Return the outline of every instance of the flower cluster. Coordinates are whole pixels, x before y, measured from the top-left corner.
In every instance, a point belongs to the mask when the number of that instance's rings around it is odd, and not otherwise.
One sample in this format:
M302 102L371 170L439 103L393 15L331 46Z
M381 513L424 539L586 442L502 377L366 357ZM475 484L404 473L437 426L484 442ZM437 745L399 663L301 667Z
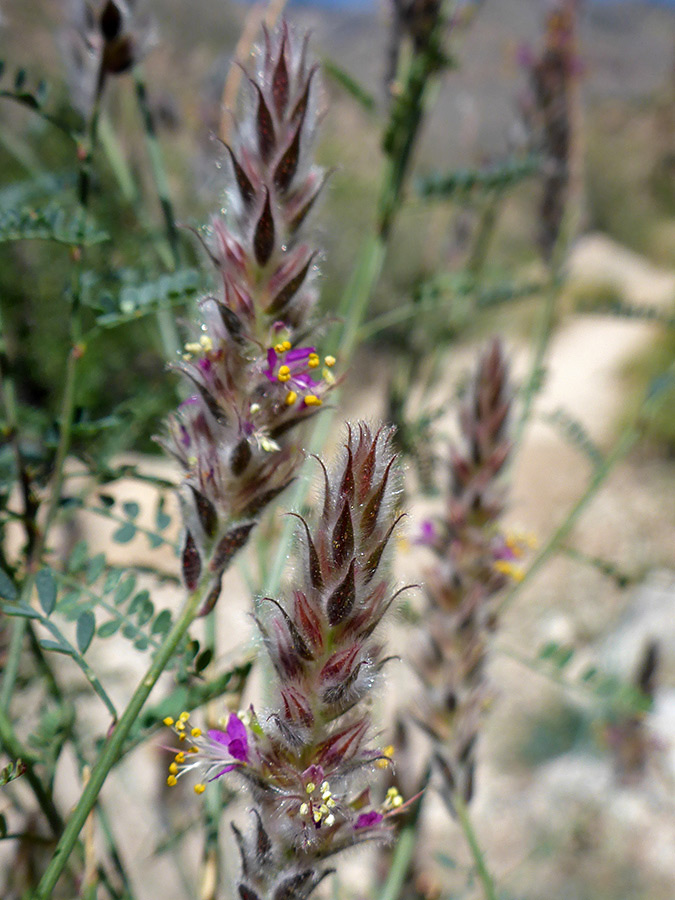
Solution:
M463 446L452 447L450 466L450 487L446 514L441 521L424 523L422 541L435 552L439 560L425 580L428 609L425 616L424 647L417 665L425 686L424 697L415 718L433 738L436 761L443 777L445 797L450 800L456 791L468 802L472 794L475 747L482 715L490 696L485 670L489 638L498 618L494 598L509 580L523 577L518 562L528 544L525 538L507 535L497 526L504 507L504 495L498 479L508 459L511 444L508 435L510 396L507 365L500 342L495 339L481 356L471 388L459 414Z
M235 829L242 857L242 877L238 892L243 900L260 898L307 897L324 875L319 862L348 846L388 835L387 819L404 807L402 798L393 787L380 805L372 805L369 788L359 786L359 779L391 764L392 747L379 749L369 744L371 722L363 704L386 660L376 630L394 600L386 565L387 548L398 521L394 508L396 476L389 432L382 428L374 435L364 423L349 431L342 463L331 478L322 464L324 487L322 513L313 532L301 516L302 566L298 587L284 604L268 597L269 614L256 620L278 680L276 705L263 719L252 709L229 716L222 729L203 732L190 725L188 714L165 720L180 741L167 778L171 786L186 772L199 773L195 790L201 793L206 782L232 772L249 786L256 810L256 831L248 838Z
M570 176L573 136L573 101L572 86L580 68L576 38L576 22L578 14L578 0L557 0L548 16L543 47L538 55L524 51L523 59L529 74L529 96L524 105L526 123L542 156L543 188L539 217L540 227L539 242L545 257L550 258L556 244L564 213Z
M166 447L180 463L184 473L183 503L187 534L183 558L184 581L191 591L207 571L214 585L206 610L217 600L221 575L231 556L246 540L260 510L291 481L302 456L288 436L290 430L316 413L334 382L334 357L321 358L307 340L315 297L316 253L303 239L303 223L323 184L323 172L312 165L311 152L316 122L316 67L308 64L306 40L299 44L284 23L273 35L265 33L265 45L254 65L255 74L248 80L249 102L238 116L232 146L225 146L230 182L224 213L213 220L206 247L222 278L222 295L201 301L201 331L186 346L177 367L194 390L170 420Z
M64 43L74 95L77 103L86 111L91 107L95 94L102 92L106 77L121 75L131 70L147 53L155 41L155 29L149 17L142 14L135 7L142 5L132 0L70 0L70 22Z

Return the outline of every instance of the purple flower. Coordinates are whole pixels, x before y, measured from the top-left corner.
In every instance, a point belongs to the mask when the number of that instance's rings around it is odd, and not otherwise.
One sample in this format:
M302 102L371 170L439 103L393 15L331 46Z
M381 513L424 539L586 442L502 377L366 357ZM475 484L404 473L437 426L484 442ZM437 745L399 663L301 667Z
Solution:
M229 717L226 732L220 730L214 729L208 731L208 735L210 739L227 748L230 755L241 762L248 762L249 757L248 738L246 728L243 723L234 712Z
M236 713L230 714L225 731L218 729L210 729L205 736L198 727L189 727L189 713L183 711L176 722L170 716L164 720L165 724L173 728L180 741L189 744L187 750L179 749L169 767L168 786L174 786L181 775L188 771L197 770L201 775L201 781L194 788L196 793L202 793L205 788L204 782L216 780L226 773L246 765L249 760L248 734L245 726Z
M356 821L353 827L356 830L373 827L383 821L384 816L375 810L371 810L361 814Z
M420 528L420 533L414 543L425 546L430 546L434 544L438 536L436 525L430 518L422 522Z
M299 393L303 395L314 395L321 382L313 378L309 372L320 365L320 359L314 347L298 347L292 349L289 341L285 341L267 349L267 367L263 373L271 383L280 383L284 385L288 392L287 396Z

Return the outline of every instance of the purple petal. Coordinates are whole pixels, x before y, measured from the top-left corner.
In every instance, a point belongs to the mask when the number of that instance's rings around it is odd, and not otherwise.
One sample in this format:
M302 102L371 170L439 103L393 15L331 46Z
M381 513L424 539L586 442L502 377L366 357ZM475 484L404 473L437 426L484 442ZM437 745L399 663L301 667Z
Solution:
M214 729L210 729L208 732L208 737L213 741L228 748L230 741L229 735L221 730Z
M424 520L421 525L421 532L419 540L419 543L424 544L432 544L437 536L435 524L432 520Z
M226 766L222 769L214 776L207 780L210 782L216 780L226 773L238 768L238 764L234 763L236 764L231 764Z
M319 385L319 382L313 379L309 374L305 373L299 373L293 375L293 382L304 389L313 388Z
M239 739L230 741L228 749L231 756L243 762L248 762L248 747L247 742Z
M382 814L374 810L372 810L360 815L353 827L356 830L371 827L380 823L384 818Z
M231 713L228 720L227 729L227 734L230 741L239 740L246 744L247 744L247 733L246 728L235 712Z
M307 360L311 354L316 352L314 347L308 347L306 348L295 348L288 351L285 357L285 362L289 365L295 362Z

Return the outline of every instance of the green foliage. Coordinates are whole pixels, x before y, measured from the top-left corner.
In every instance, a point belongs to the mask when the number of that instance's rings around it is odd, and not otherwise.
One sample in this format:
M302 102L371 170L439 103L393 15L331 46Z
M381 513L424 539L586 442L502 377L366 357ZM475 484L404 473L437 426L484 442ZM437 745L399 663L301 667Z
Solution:
M0 787L1 787L22 776L26 771L27 766L21 759L17 759L15 762L11 762L0 769ZM3 830L3 823L0 823L0 837ZM4 830L6 833L6 823L4 823Z
M79 211L66 209L62 202L54 202L41 207L0 208L0 243L28 240L46 240L70 246L80 243L89 246L109 240L109 235L95 224L88 216L83 223Z
M367 113L371 114L375 112L377 104L373 95L368 91L351 75L331 59L324 59L322 62L322 71L333 80L349 94Z
M558 427L564 438L576 449L586 456L593 466L600 466L603 461L603 455L582 424L561 407L544 416L544 420Z
M4 570L0 568L0 598L13 602L17 599L18 594L15 586L12 580Z
M456 169L448 173L434 173L417 179L416 188L418 195L424 199L438 199L465 198L474 191L501 191L509 189L538 173L541 167L541 160L537 155L523 157L515 157L483 169Z

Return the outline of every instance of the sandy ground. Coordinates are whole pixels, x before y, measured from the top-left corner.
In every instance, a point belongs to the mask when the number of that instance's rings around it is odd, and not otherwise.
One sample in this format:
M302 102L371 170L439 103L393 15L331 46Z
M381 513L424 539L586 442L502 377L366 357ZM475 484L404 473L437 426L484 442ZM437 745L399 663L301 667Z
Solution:
M675 856L665 849L673 839L672 808L658 796L658 779L644 787L618 788L608 761L573 754L528 771L507 762L518 728L526 727L528 713L560 699L550 685L505 657L495 656L494 675L500 694L483 742L480 784L474 807L476 825L498 878L515 894L528 888L528 897L583 898L562 890L579 831L583 837L583 866L611 872L622 853L645 874L653 900L673 895L660 892L662 881L675 880ZM550 346L545 387L537 402L536 416L514 467L510 522L544 538L565 515L586 484L590 466L537 416L562 407L580 420L600 447L608 448L622 403L618 374L623 364L650 340L656 326L598 316L570 316L559 328ZM199 839L191 838L161 856L154 851L180 822L186 823L198 814L198 803L189 790L165 796L165 755L156 742L133 752L107 782L102 795L117 840L128 862L137 900L180 900L198 896ZM653 628L659 628L668 602L675 602L675 583L666 570L642 588L619 592L602 575L559 557L528 585L506 616L500 642L528 654L552 637L572 641L591 656L632 618L640 623L645 590L663 594ZM571 541L589 553L609 557L631 570L674 569L675 495L672 464L638 454L620 465L584 516ZM675 274L659 271L600 235L580 240L571 260L571 281L616 284L629 302L666 305L675 297ZM120 639L97 651L96 667L120 708L141 675L147 660ZM240 566L230 574L217 614L224 656L216 665L224 668L250 628L244 601L248 593ZM81 524L89 531L92 551L105 547L122 562L149 562L147 545L142 538L127 546L108 545L112 527L91 518ZM460 884L467 859L458 833L432 801L427 826L431 842L459 860ZM350 404L349 415L376 418L386 372L372 373L373 391ZM96 699L84 699L78 709L91 741L108 726L106 714ZM66 810L76 796L76 766L66 758L56 780L61 808ZM452 378L470 363L475 347L457 351L448 367ZM661 732L674 731L675 704L663 700ZM561 887L557 893L532 893L532 873ZM156 607L178 604L174 588L153 590ZM515 348L514 368L517 377L527 370L528 350ZM223 828L227 867L237 871L229 829ZM564 846L553 862L546 856L544 834L550 832L550 840ZM413 576L419 562L412 556L401 560L400 577ZM138 486L121 484L115 489L122 498L140 500ZM175 572L176 558L164 551L160 564ZM80 676L65 662L62 675L77 682ZM675 670L673 640L667 667L672 681ZM634 845L629 839L637 827L644 838ZM552 807L565 813L551 817ZM364 893L358 874L354 884ZM160 684L152 698L167 688ZM246 819L241 809L234 817Z

